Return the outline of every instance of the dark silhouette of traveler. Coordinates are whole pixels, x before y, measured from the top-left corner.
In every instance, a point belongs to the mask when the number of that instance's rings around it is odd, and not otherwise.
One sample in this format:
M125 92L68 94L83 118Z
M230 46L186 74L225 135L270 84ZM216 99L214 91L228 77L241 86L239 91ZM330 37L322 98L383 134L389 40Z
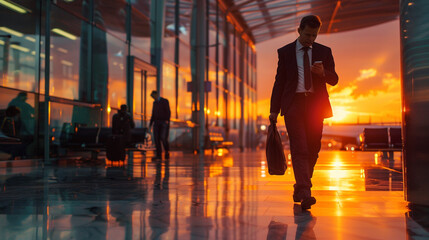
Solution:
M8 108L10 106L14 106L20 110L20 119L21 125L19 130L19 134L21 138L25 137L29 137L33 138L34 130L34 117L35 111L33 107L29 104L26 102L27 98L27 93L25 92L21 92L8 104Z
M18 130L17 130L20 126L20 111L17 107L13 106L10 106L6 109L4 118L1 120L1 124L0 128L3 133L4 134L9 137L13 137L17 138L18 136Z
M27 92L20 92L8 105L8 107L13 106L19 109L20 113L19 116L19 120L16 124L20 126L17 129L16 127L17 135L21 140L24 151L23 150L22 156L26 155L33 151L27 147L32 143L34 139L34 131L35 123L34 118L35 110L31 105L26 102L27 98Z
M9 144L0 145L0 150L5 152L11 154L10 159L14 159L18 156L23 156L25 152L25 145L21 143L18 133L18 129L20 128L20 119L19 121L20 114L20 110L14 106L10 106L6 109L4 118L0 122L0 129L2 133L8 138Z
M326 84L334 85L338 84L338 76L335 71L334 59L330 48L314 42L319 32L321 24L320 17L313 15L303 17L298 30L299 36L297 40L278 49L278 66L271 97L270 120L276 122L279 112L284 118L289 138L295 181L293 198L294 202L301 202L302 209L309 209L317 200L311 195L312 184L311 180L320 149L324 118L332 117L332 111L328 95Z
M125 145L129 145L131 142L131 129L135 127L135 125L130 113L128 113L127 105L121 105L119 110L118 111L112 118L112 133L116 135L122 135Z
M162 152L161 141L165 151L165 159L169 159L169 146L168 139L171 113L168 100L164 98L160 97L157 91L152 91L151 96L154 99L151 120L150 118L149 130L153 127L153 131L156 149L156 155L153 159L162 159Z

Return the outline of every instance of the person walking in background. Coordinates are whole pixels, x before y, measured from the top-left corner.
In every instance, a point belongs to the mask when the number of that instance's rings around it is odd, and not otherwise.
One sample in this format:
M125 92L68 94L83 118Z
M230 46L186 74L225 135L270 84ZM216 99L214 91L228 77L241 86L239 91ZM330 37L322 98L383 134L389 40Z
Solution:
M278 66L271 97L270 120L276 122L279 112L284 118L290 141L290 148L295 179L293 198L294 202L301 202L302 209L310 209L312 205L316 203L316 199L311 194L312 184L311 180L320 149L324 118L332 117L332 111L327 90L326 83L335 86L338 82L338 76L335 71L334 59L330 48L314 42L319 32L321 24L320 18L314 14L302 18L298 30L299 36L297 40L278 49Z
M169 159L170 155L169 154L169 145L168 141L169 129L171 113L169 103L167 99L160 97L158 91L152 91L150 96L154 99L151 120L150 118L149 130L153 127L153 131L156 149L156 155L153 159L161 159L162 155L162 150L161 141L165 151L165 159Z
M126 106L125 104L120 106L120 108L116 114L112 117L112 133L118 135L122 135L125 145L129 145L131 141L131 129L135 127L135 124L129 112L128 114L127 104Z

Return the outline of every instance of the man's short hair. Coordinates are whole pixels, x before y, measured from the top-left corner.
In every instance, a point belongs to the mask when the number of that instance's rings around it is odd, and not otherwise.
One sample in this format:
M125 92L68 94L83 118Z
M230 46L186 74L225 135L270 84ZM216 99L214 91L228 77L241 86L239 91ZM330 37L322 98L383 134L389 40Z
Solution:
M304 30L306 25L307 26L311 28L318 28L320 27L322 23L320 17L316 15L310 15L303 17L301 20L299 28L302 30L303 28Z
M158 92L154 90L153 90L150 95L157 94L158 94Z
M127 111L127 105L125 104L123 104L120 106L120 110L123 111Z

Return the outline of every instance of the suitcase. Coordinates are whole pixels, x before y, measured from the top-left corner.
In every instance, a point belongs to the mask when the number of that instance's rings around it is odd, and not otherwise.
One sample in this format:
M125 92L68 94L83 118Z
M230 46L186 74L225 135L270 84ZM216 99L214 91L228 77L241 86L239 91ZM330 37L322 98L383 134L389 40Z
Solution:
M110 137L109 135L106 145L106 155L108 160L115 161L125 160L125 144L124 139L122 135L111 135Z

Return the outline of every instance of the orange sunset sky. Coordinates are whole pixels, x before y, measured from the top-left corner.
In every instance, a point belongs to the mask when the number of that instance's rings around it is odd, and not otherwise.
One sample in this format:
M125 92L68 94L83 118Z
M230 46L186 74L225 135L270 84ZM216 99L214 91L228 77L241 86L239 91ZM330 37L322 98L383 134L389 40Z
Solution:
M327 86L334 114L333 118L327 119L326 123L336 123L401 122L401 116L400 47L399 20L364 29L342 33L324 34L319 35L316 42L329 46L332 50L336 66L336 71L339 76L339 82L335 87ZM271 93L274 82L278 59L276 50L297 38L299 34L293 33L263 42L256 45L257 52L258 96L258 114L268 118Z

